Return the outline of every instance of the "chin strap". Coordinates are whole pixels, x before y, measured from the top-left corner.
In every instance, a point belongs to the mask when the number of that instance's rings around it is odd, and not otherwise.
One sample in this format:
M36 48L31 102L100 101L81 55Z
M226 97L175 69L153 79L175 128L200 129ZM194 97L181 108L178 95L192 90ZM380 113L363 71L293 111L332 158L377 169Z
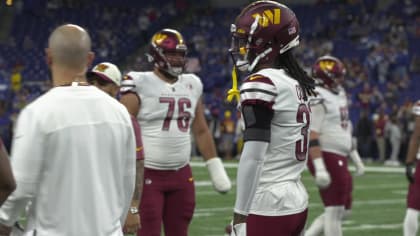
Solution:
M240 91L238 90L237 81L237 71L236 66L233 66L232 71L232 88L226 93L228 94L227 99L228 102L233 102L231 101L235 98L237 103L239 103L240 99Z

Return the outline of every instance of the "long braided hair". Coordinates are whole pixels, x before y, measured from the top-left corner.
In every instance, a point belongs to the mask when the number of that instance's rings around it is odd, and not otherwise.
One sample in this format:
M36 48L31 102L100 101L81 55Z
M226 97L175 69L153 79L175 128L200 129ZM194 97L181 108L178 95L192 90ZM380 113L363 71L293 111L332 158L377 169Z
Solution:
M275 59L274 65L278 68L281 68L286 69L288 74L294 79L298 81L304 92L304 100L307 101L309 95L310 96L316 96L316 94L314 90L315 88L315 80L306 73L299 64L296 59L292 52L292 50L288 50L282 54L279 54Z

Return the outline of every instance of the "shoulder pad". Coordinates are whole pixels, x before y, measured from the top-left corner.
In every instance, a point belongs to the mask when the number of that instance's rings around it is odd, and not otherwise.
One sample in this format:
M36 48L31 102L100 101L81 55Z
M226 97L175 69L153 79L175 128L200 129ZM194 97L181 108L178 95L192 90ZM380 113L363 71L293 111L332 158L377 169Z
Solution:
M309 105L312 106L319 105L324 103L324 99L322 98L318 98L314 97L316 98L311 98L309 102Z
M135 87L134 81L131 76L127 75L126 74L123 78L121 85L120 90L121 93L132 92L134 92Z
M263 75L257 74L253 74L249 76L244 80L244 83L251 82L258 82L265 83L269 84L274 85L270 78L267 77Z

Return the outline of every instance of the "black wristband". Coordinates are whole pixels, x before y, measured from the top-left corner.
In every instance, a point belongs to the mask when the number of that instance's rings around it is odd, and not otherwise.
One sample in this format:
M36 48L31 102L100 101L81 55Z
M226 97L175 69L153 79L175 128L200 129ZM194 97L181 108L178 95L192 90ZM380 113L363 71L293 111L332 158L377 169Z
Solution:
M320 146L319 140L317 139L312 139L311 141L310 139L309 146L309 147Z

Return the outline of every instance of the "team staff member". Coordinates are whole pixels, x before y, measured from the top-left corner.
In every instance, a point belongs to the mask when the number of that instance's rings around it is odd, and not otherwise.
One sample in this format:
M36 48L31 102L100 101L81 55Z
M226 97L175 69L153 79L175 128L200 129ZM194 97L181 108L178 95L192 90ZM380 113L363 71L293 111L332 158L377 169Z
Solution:
M91 47L91 40L86 30L79 26L70 24L57 27L50 35L46 52L47 62L52 74L53 88L24 108L19 115L14 135L11 156L12 169L16 179L17 188L0 208L0 234L8 235L10 228L18 219L28 201L33 202L26 216L27 223L24 235L37 235L72 236L76 235L115 236L124 236L122 230L134 191L135 175L135 138L129 114L124 106L102 91L86 82L86 72L94 57Z

